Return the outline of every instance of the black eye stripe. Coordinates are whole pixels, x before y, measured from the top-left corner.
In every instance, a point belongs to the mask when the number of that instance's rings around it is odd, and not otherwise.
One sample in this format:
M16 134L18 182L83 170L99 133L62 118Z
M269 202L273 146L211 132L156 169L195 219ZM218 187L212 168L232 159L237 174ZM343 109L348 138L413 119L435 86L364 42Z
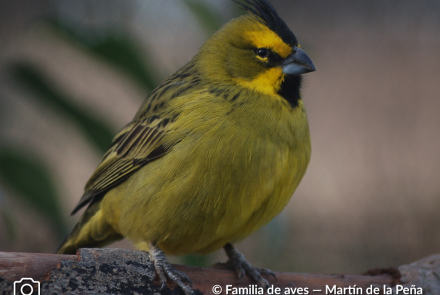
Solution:
M267 61L265 64L266 68L267 67L279 66L283 59L275 52L274 52L267 48L255 48L257 49L253 49L254 54L261 58L267 59Z

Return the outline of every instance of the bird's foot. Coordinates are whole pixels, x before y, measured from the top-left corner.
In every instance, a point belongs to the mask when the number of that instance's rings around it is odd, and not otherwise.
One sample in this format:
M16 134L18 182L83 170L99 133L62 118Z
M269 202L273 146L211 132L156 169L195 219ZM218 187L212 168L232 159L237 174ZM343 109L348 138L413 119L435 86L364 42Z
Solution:
M241 281L245 274L250 275L251 279L258 283L259 286L267 289L269 286L269 282L261 275L277 277L274 273L270 270L266 268L258 268L253 266L245 259L244 255L237 250L233 245L228 243L224 247L226 253L229 259L226 263L218 263L214 265L214 268L222 268L231 269L235 271Z
M164 289L167 281L167 277L170 279L184 291L186 295L193 295L194 293L191 287L183 282L188 282L192 287L192 283L188 276L184 273L175 269L168 261L163 251L154 243L149 243L149 256L154 265L156 273L158 277L161 284L160 290Z

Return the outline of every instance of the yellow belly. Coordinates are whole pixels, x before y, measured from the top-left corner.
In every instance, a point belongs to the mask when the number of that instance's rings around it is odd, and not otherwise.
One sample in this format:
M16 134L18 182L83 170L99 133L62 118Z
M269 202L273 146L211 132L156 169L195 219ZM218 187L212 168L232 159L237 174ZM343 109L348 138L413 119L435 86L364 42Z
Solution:
M305 172L310 158L310 139L306 119L304 125L295 126L297 138L290 144L260 137L256 134L225 131L222 127L212 128L204 134L210 141L194 137L187 138L173 148L170 153L159 159L148 164L122 184L108 192L101 204L102 215L116 231L133 242L140 250L148 250L145 245L145 241L156 241L165 254L180 255L195 253L205 254L223 247L226 243L241 240L275 217L286 205L294 192Z

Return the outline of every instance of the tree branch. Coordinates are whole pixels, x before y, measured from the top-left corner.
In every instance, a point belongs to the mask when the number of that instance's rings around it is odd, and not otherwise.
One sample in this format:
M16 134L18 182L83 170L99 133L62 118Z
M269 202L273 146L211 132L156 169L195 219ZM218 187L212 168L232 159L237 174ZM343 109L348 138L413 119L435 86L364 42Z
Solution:
M169 282L164 290L159 290L159 283L154 281L155 275L154 267L150 261L147 253L121 249L81 249L77 255L66 255L0 252L0 294L12 294L13 282L27 277L41 282L41 294L94 294L98 293L115 294L184 294L175 285ZM384 286L389 287L401 283L398 279L399 273L392 274L379 271L374 276L368 275L323 275L284 273L276 273L278 279L269 278L270 283L275 287L281 288L283 295L285 288L308 288L311 294L325 294L326 286L346 287L355 285L364 289L368 288L370 285L377 286L382 290ZM194 284L193 288L204 294L213 294L212 286L217 285L222 286L224 295L227 284L233 287L246 287L256 284L247 277L240 282L233 271L226 270L175 265L176 269L184 272L190 277ZM422 262L423 266L432 265L440 269L440 255L425 258L429 260ZM406 270L404 283L410 284L417 279L408 274L410 265L402 267ZM322 292L312 292L312 290L322 290ZM413 267L420 268L421 264Z

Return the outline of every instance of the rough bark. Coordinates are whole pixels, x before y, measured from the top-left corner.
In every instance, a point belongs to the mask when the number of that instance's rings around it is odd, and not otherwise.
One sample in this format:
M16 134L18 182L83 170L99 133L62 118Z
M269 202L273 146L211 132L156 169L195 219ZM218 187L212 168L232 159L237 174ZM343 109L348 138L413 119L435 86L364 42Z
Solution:
M164 290L159 290L159 283L154 280L155 274L154 267L150 261L147 253L139 252L123 249L81 249L77 255L62 255L0 252L0 294L13 294L14 282L26 277L40 282L41 294L172 294L184 294L181 290L169 282ZM283 295L285 288L309 288L309 294L325 294L326 286L346 287L351 286L360 287L364 290L371 285L379 287L382 291L383 286L390 287L396 284L402 284L409 287L413 285L423 287L423 294L440 294L440 254L409 265L402 266L398 269L402 275L401 282L399 272L382 271L370 272L378 275L321 275L286 273L276 273L278 279L269 278L270 283L275 287L281 288ZM175 265L176 269L185 272L192 280L197 294L213 294L213 285L220 285L223 289L223 295L227 284L233 287L248 287L255 284L247 276L240 282L233 271L208 268L181 266ZM313 292L313 290L322 290L322 292ZM15 288L21 288L18 283Z

